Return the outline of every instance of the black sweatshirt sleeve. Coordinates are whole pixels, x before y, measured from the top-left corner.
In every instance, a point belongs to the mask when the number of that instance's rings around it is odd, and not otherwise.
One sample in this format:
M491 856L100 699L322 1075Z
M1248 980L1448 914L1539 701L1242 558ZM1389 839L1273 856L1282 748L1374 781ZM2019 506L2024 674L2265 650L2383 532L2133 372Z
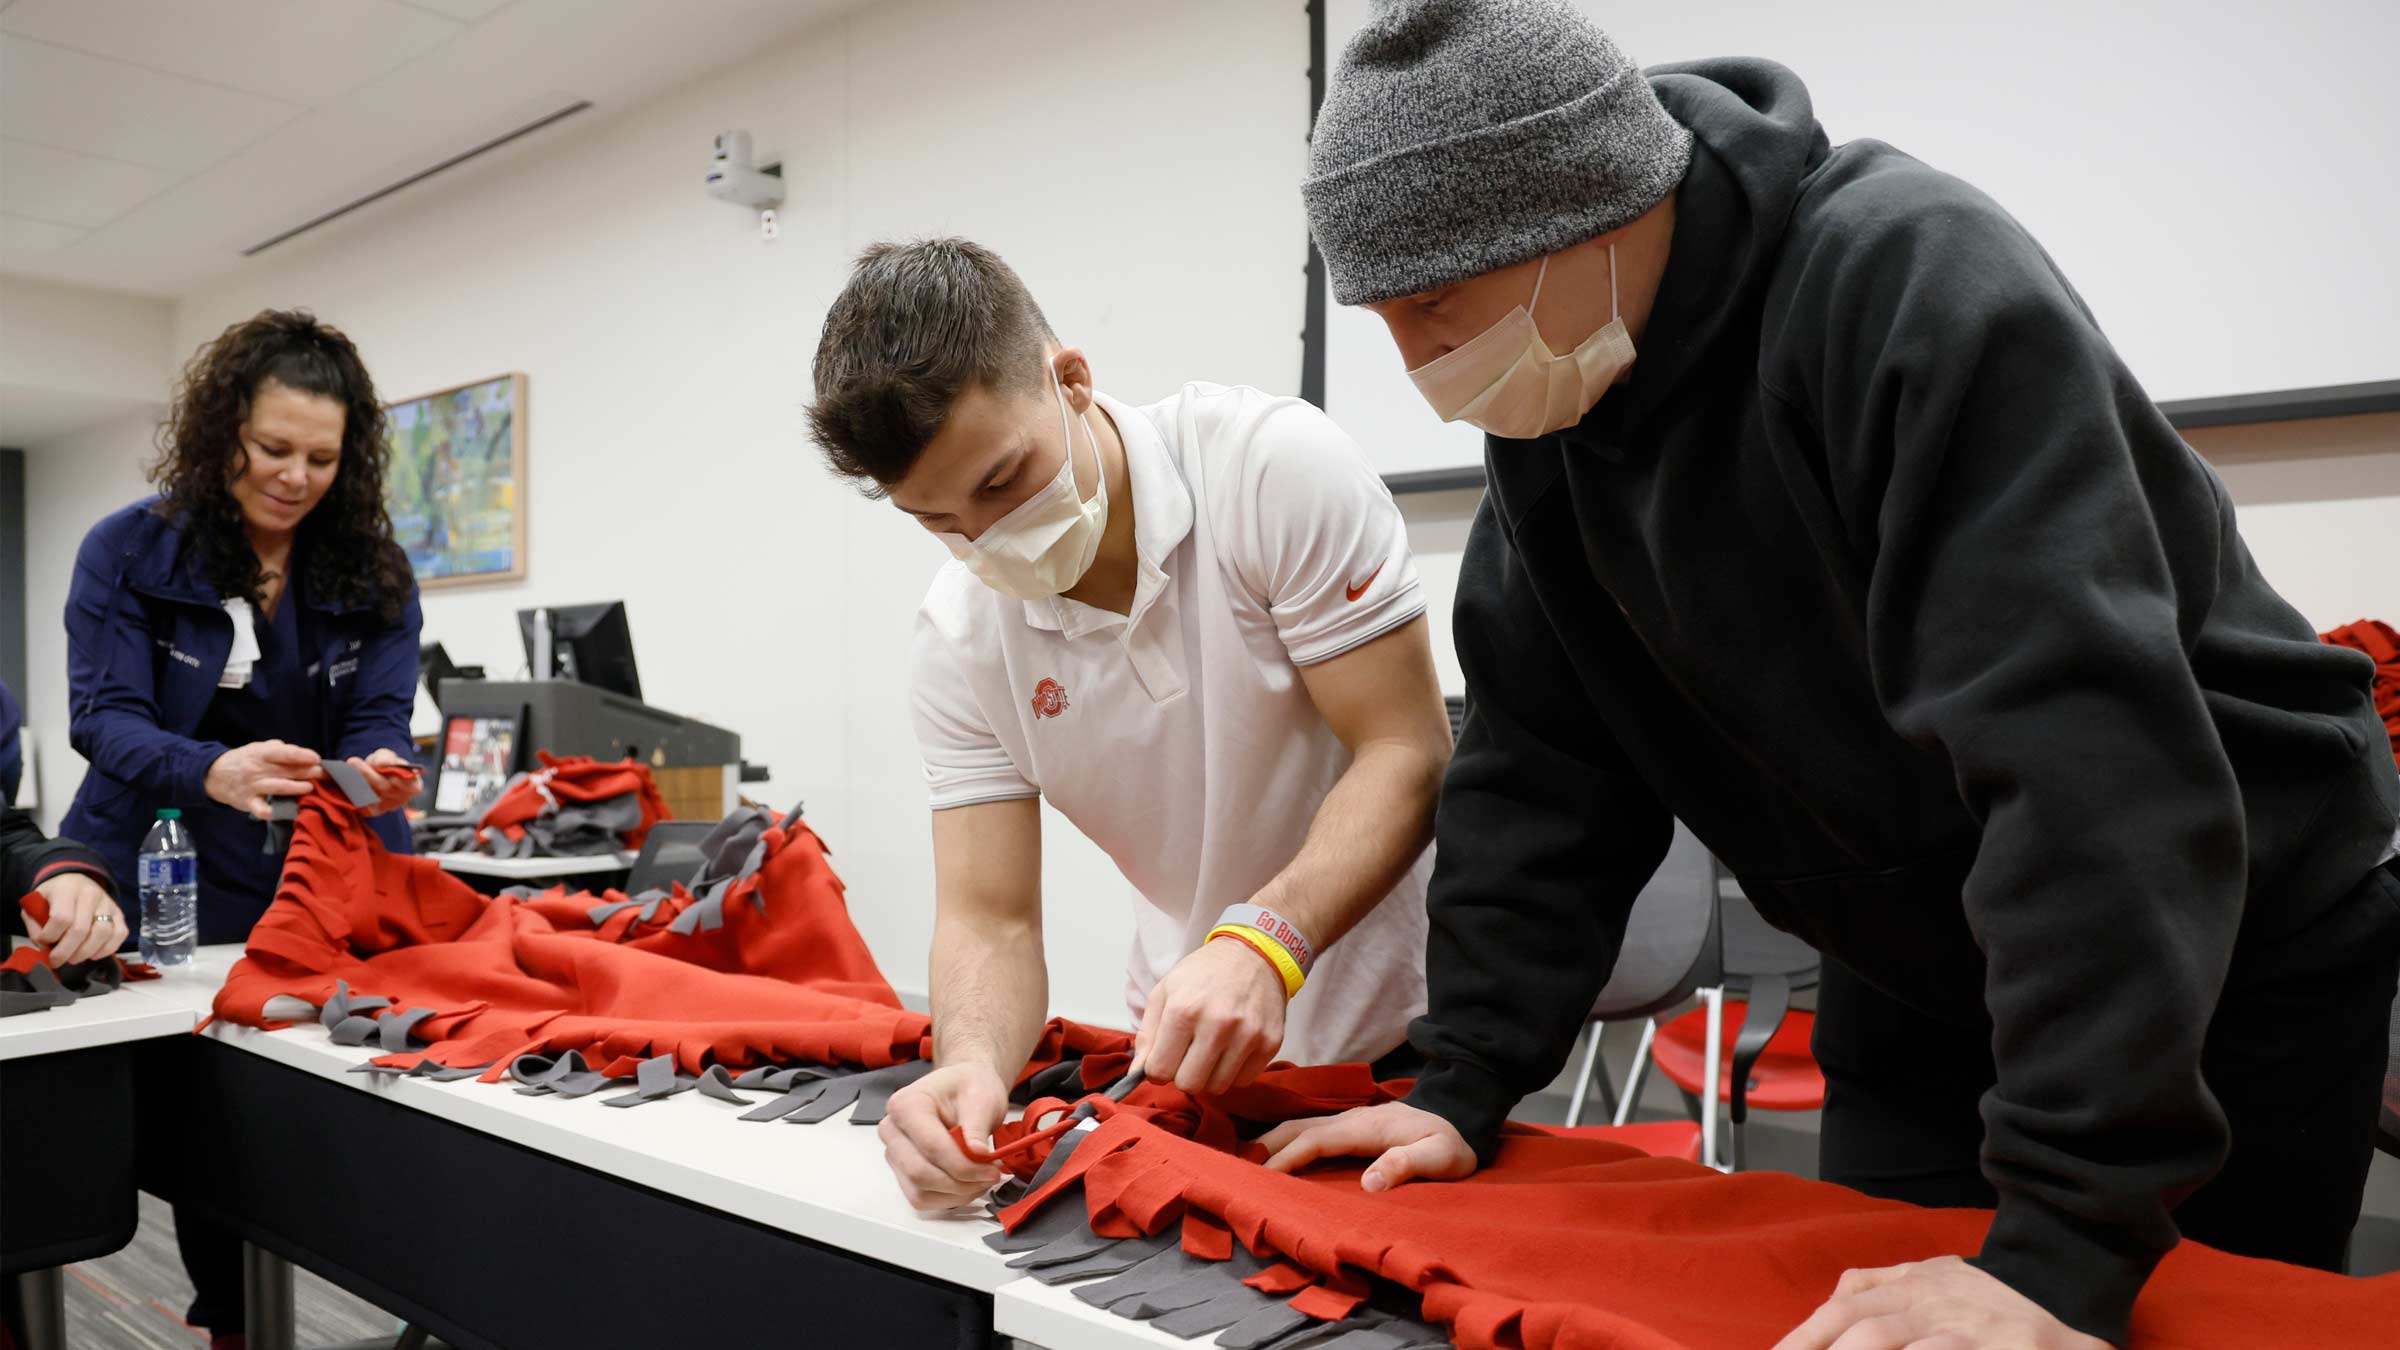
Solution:
M42 881L61 874L80 873L90 875L114 894L116 887L104 862L98 854L68 839L48 840L28 813L10 805L0 805L0 895L10 909Z
M1999 208L1957 184L1950 195L1822 236L1783 313L1808 316L1786 391L1769 365L1769 400L1816 425L1852 539L1870 562L1867 631L1873 676L1889 723L1913 743L1942 750L1983 836L1962 899L1985 958L1998 1083L1984 1098L1984 1170L1999 1192L1998 1212L1977 1263L2076 1328L2122 1345L2136 1293L2178 1237L2170 1209L2221 1165L2229 1132L2198 1065L2243 908L2246 865L2241 796L2186 652L2212 599L2220 550L2238 546L2216 482L2151 405L2046 256Z
M1411 1041L1430 1061L1408 1101L1449 1119L1485 1163L1491 1161L1501 1123L1517 1102L1555 1077L1616 960L1632 903L1667 851L1673 824L1594 713L1487 495L1472 526L1461 568L1454 619L1456 647L1466 679L1469 710L1444 781L1437 816L1435 869L1428 894L1428 1013L1412 1026Z

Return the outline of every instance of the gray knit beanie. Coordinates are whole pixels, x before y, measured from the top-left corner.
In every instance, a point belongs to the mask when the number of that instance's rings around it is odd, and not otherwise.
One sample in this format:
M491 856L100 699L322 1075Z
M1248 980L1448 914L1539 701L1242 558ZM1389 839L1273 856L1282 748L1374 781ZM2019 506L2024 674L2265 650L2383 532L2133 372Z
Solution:
M1691 135L1664 110L1641 72L1570 0L1377 0L1372 16L1343 50L1313 130L1304 200L1336 304L1357 305L1430 290L1558 250L1624 226L1661 201L1681 180L1691 155Z

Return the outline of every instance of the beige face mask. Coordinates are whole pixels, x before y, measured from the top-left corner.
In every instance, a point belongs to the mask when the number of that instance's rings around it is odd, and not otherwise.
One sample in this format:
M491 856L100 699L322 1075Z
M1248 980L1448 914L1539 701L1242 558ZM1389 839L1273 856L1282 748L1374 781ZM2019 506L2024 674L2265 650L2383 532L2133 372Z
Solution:
M1092 564L1104 532L1107 513L1106 485L1095 438L1086 424L1085 436L1095 468L1095 490L1090 500L1081 499L1075 476L1073 424L1064 394L1053 375L1060 407L1065 450L1061 467L1053 480L972 540L955 532L936 534L969 571L994 590L1017 599L1034 600L1058 595L1073 587Z
M1613 242L1610 246L1611 320L1566 355L1555 355L1542 338L1532 314L1546 276L1547 258L1541 264L1532 298L1467 343L1408 373L1423 397L1445 422L1463 421L1503 439L1533 439L1577 424L1631 365L1636 354L1618 308Z

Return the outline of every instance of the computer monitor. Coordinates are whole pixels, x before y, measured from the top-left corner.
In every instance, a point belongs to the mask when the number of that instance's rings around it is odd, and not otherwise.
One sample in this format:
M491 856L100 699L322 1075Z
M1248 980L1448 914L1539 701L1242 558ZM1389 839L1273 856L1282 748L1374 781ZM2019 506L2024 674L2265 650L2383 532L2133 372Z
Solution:
M550 676L606 689L637 700L642 697L631 637L623 601L519 610L517 617L529 667L538 674L542 663L536 658L536 615L547 612L551 651Z
M453 661L440 642L421 643L419 662L420 680L425 693L438 710L441 701L440 687L443 680L466 678L481 678L481 667L463 667Z

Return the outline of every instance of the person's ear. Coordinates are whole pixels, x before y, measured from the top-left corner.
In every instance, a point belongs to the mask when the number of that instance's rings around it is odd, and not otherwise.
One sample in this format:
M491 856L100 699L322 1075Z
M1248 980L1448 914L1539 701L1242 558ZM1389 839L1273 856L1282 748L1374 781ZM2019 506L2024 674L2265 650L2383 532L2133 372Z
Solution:
M1084 352L1078 347L1064 347L1051 355L1051 368L1063 389L1073 413L1080 414L1087 412L1093 404L1096 391L1089 361Z

